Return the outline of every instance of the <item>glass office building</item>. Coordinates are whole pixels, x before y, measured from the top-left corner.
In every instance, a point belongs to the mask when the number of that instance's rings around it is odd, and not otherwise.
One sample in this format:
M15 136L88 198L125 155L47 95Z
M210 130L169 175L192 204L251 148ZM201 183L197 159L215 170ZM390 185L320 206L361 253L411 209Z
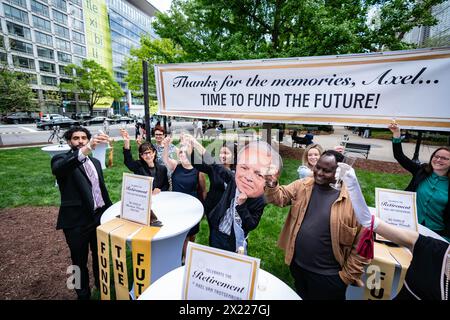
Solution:
M58 85L68 79L63 68L70 63L80 64L83 59L94 59L108 70L126 93L119 103L115 103L115 113L124 113L130 106L143 104L139 98L139 92L135 97L128 89L124 79L126 73L123 69L123 63L129 53L130 47L139 47L139 36L145 33L156 37L151 27L151 21L157 10L145 0L0 0L0 61L29 76L31 86L36 95L39 110L45 113L64 113L68 115L88 111L87 105L76 96L69 93L62 93L63 106L56 97L59 92ZM111 100L93 109L98 114L105 114L111 111Z
M413 43L421 47L439 47L450 46L450 0L446 0L440 4L433 6L431 10L433 16L438 19L438 23L434 26L424 26L416 27L405 35L404 40L408 42Z
M122 1L124 0L106 0L108 9L109 20L110 20L113 68L114 77L126 94L120 102L114 104L114 113L118 113L122 114L127 113L138 115L144 115L143 97L142 92L133 92L128 89L127 85L124 81L126 74L123 65L132 47L140 47L140 35L146 34L153 38L157 37L152 28L151 23L156 13L156 9L146 1L134 0Z
M1 61L16 70L28 75L40 109L45 112L61 112L59 102L55 97L58 92L57 84L68 80L63 67L70 63L78 63L86 58L86 46L82 2L81 0L0 0L0 57ZM65 99L75 100L74 96L66 95ZM75 104L67 105L67 109L74 109Z

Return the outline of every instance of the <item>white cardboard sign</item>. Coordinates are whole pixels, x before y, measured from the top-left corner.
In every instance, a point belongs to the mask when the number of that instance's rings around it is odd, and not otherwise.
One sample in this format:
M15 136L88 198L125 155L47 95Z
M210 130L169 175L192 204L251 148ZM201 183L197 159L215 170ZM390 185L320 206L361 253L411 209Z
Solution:
M253 300L255 297L255 293L260 262L260 259L223 250L201 245L195 243L189 242L186 255L186 263L185 272L183 280L183 289L182 296L184 300Z
M418 223L416 201L416 193L414 192L395 190L390 189L376 188L376 215L382 220L392 225L402 228L418 231ZM377 239L385 240L385 239L377 235Z
M124 173L123 176L121 201L122 200L120 217L131 221L146 225L150 225L151 209L151 202L153 178L145 176L126 173Z

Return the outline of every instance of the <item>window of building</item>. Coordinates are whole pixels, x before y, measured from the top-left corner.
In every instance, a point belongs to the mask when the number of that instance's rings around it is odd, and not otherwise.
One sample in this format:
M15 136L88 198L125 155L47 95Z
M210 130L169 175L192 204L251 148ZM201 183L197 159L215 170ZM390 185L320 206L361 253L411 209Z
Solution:
M58 51L57 53L58 57L58 61L61 62L66 62L71 63L72 61L71 55L63 52Z
M67 11L67 2L64 0L52 0L52 2L53 6L54 6L59 9L65 12Z
M74 18L72 18L72 28L79 31L84 32L84 24L83 22L78 20Z
M60 78L60 83L70 83L73 81L71 79L65 78Z
M81 7L82 5L82 0L71 0L72 3L76 4Z
M53 73L57 73L56 72L55 64L47 62L41 61L39 61L39 70L41 71Z
M76 45L78 44L73 44L73 51L74 53L79 55L86 56L86 48L84 46Z
M54 26L55 34L64 38L69 39L70 39L70 36L69 29L59 25L55 24Z
M6 0L6 2L8 2L12 4L14 4L18 6L22 7L26 9L27 8L26 5L26 0Z
M22 72L19 73L19 78L28 81L29 84L37 84L37 78L36 74L34 74Z
M0 36L0 48L5 48L4 43L4 38L1 34Z
M59 49L67 51L70 51L70 42L62 39L56 38L56 47Z
M58 11L54 10L52 10L53 16L54 19L58 22L65 25L68 25L68 19L67 15L64 14Z
M31 8L32 12L48 17L49 17L49 10L48 6L42 4L34 0L31 0Z
M36 85L38 84L37 79L37 75L35 74L27 74L29 83L32 84L36 84Z
M75 31L73 31L72 34L72 40L76 42L83 43L83 44L85 43L85 39L84 35Z
M54 60L54 51L50 49L42 47L37 46L37 52L39 57L50 59Z
M81 20L83 20L83 18L82 9L74 6L72 4L70 7L70 14L75 17Z
M63 65L59 65L59 74L61 75L68 76L70 75L67 71L66 73L65 66Z
M4 63L7 63L7 54L4 52L0 52L0 61Z
M57 86L57 79L54 77L52 77L41 75L41 83L42 85Z
M51 32L51 24L49 20L44 19L37 16L33 15L32 20L33 18L33 23L34 27L43 31L46 31Z
M84 58L76 56L74 56L73 59L73 63L79 66L81 66L82 62L84 59Z
M35 34L36 42L46 45L51 46L53 46L52 36L48 35L49 34L42 33L38 31L35 31Z
M26 39L31 40L31 32L29 28L19 25L9 21L6 22L9 34L25 38Z
M17 67L29 69L35 69L35 67L34 60L29 58L19 56L15 56L13 55L12 57L14 66Z
M29 54L33 54L33 48L32 44L24 42L14 39L10 39L9 41L11 50L17 51Z
M15 8L4 3L3 6L4 6L4 10L5 16L14 20L22 22L26 24L29 24L28 17L28 13L25 11Z

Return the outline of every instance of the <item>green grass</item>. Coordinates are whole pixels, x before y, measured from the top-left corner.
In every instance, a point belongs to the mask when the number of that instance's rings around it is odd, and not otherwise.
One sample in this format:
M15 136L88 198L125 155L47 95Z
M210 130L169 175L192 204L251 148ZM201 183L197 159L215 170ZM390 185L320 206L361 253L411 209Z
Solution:
M54 184L55 180L51 173L49 156L37 147L6 150L0 150L0 175L1 187L0 208L4 208L24 206L58 206L60 199L58 188ZM249 255L260 258L262 268L278 277L289 285L294 286L289 271L288 267L284 262L284 254L276 245L277 239L286 218L289 208L279 208L269 204L265 209L259 226L249 235ZM386 174L358 170L357 173L364 195L369 206L374 206L375 187L395 189L404 189L410 179L410 175ZM114 142L114 158L113 167L104 170L105 181L113 203L120 200L121 184L123 172L129 172L123 163L122 142ZM299 164L298 160L284 159L284 169L280 180L280 184L288 184L297 178L296 170ZM203 219L200 227L200 231L196 238L196 242L207 245L209 235L207 221ZM134 156L136 153L136 145L132 145Z

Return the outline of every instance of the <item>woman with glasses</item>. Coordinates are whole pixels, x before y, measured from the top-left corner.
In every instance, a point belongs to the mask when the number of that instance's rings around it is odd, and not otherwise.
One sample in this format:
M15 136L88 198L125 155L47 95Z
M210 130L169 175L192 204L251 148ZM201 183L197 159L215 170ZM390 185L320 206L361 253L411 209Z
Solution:
M139 154L139 160L133 160L130 144L130 138L128 133L125 129L121 129L120 131L124 141L124 146L123 150L124 158L124 163L129 170L138 175L150 176L154 178L153 183L153 194L156 194L162 191L167 191L169 188L168 176L166 167L158 164L155 160L157 151L154 145L148 142L141 143L138 148Z
M157 151L156 160L156 162L160 165L166 166L166 165L163 160L163 156L164 148L163 141L165 137L165 131L163 127L158 125L156 125L154 130L155 134L155 147ZM175 152L176 154L176 149L174 145L172 143L168 146L169 154L170 159Z
M165 137L162 143L163 147L163 159L167 168L171 173L172 187L172 191L184 193L196 197L203 203L206 196L206 182L205 175L197 170L192 164L191 158L192 154L192 146L180 135L180 144L177 151L178 160L169 158L169 146L172 145L172 137ZM195 236L199 231L200 222L198 224L191 228L184 243L182 261L184 261L185 253L188 241L195 242Z
M392 140L394 157L402 167L410 172L414 176L405 190L416 192L418 218L418 222L437 233L449 241L450 239L450 197L449 189L450 167L450 148L446 147L440 147L434 151L428 163L419 164L406 157L402 151L400 129L399 125L393 120L388 128L393 134Z

